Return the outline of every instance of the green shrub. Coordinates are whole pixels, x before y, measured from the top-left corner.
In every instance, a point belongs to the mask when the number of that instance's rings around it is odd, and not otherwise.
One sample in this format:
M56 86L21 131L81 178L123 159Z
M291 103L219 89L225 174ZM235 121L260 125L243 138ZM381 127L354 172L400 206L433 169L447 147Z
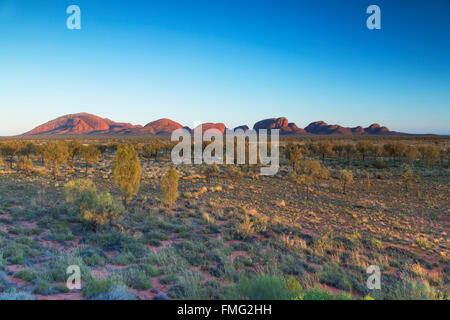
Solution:
M151 276L147 274L144 270L137 268L131 268L124 270L120 273L126 285L134 289L141 290L147 290L151 288L152 287Z
M136 300L138 299L136 295L129 291L127 287L123 285L114 285L106 292L99 293L98 295L92 297L92 300Z
M97 195L97 189L91 180L87 179L80 179L78 180L71 181L65 185L66 201L79 207L80 209L81 218L91 224L94 231L97 231L99 227L107 224L112 225L118 221L126 215L126 211L122 204L117 199L113 198L109 192L105 191Z
M131 252L123 252L118 254L113 258L111 260L111 264L116 265L121 265L123 266L132 264L136 262L136 258L134 256Z
M378 160L373 163L373 167L377 169L386 169L388 167L386 162L385 162L381 160Z
M14 276L16 278L24 280L28 282L30 282L36 279L37 277L37 275L35 271L31 269L27 268L29 269L24 269L15 273Z
M335 295L334 295L330 293L325 289L318 287L313 287L313 288L306 290L303 297L304 300L351 300L353 299L351 295L346 293L342 293Z
M100 295L106 295L112 290L118 286L123 285L120 279L115 277L111 277L104 279L100 279L93 277L85 282L83 286L82 291L83 295L88 299L96 299Z
M292 298L301 300L302 298L303 300L303 295L304 295L302 286L301 285L296 278L291 276L286 281L285 286L286 288L289 292Z
M69 293L70 291L70 290L66 285L58 284L57 285L53 287L53 290L59 293Z
M35 286L33 292L33 293L43 295L47 295L49 294L51 289L50 284L48 281L41 278L37 278L35 281Z
M89 244L100 246L103 251L110 251L129 252L133 254L136 258L140 258L145 256L149 252L148 248L144 245L138 240L132 237L118 232L112 233L93 233L89 234L85 242Z
M105 265L106 261L107 261L107 257L100 249L92 247L87 247L89 248L84 248L80 250L79 254L83 259L84 263L88 266L94 266Z
M321 282L339 289L347 291L350 291L352 288L351 282L349 280L346 274L345 274L339 269L335 267L325 266L321 271L319 274L319 278Z
M184 270L177 278L176 285L172 286L168 293L172 296L179 299L187 299L196 300L200 299L203 300L210 299L208 292L205 287L201 283L203 277L197 270L193 269L194 270Z
M81 274L81 278L85 281L91 277L91 275L88 268L84 265L83 258L77 255L77 249L72 252L67 254L63 254L55 256L48 262L48 268L43 277L51 281L61 282L65 282L68 276L67 272L67 268L72 265L76 265L80 267Z
M253 278L245 277L241 277L234 287L232 287L228 295L228 299L247 300L286 300L290 298L291 294L285 286L284 280L280 277L272 275L259 275Z

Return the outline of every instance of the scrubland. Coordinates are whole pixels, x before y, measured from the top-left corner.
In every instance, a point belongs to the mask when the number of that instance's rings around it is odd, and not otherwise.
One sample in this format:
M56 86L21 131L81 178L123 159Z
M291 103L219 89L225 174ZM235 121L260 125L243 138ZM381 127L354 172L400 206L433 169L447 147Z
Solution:
M365 299L449 299L449 259L449 155L450 139L443 137L332 138L290 137L281 141L281 167L276 176L261 176L258 165L177 166L171 175L164 176L173 165L169 158L170 144L168 138L80 139L2 140L0 168L0 299ZM116 181L113 164L118 148L128 144L137 152L140 169L138 182L128 194ZM66 268L75 264L81 268L82 289L68 290ZM366 285L369 265L379 266L381 273L381 289L369 290Z

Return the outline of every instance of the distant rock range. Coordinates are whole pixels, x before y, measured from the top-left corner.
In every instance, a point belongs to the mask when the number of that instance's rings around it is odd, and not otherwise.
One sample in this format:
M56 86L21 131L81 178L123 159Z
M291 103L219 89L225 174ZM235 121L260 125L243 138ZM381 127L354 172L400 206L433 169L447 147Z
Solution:
M169 119L161 119L151 122L144 126L127 123L115 122L109 119L86 113L73 114L66 115L50 121L37 127L30 131L23 134L25 136L44 136L99 135L166 135L171 134L174 130L182 128L192 132L190 128ZM312 134L325 135L398 135L405 134L400 132L391 131L386 127L377 124L373 124L366 128L360 126L352 128L335 125L329 125L322 121L313 122L303 129L296 126L296 124L283 117L261 120L254 124L253 129L256 130L265 129L269 131L273 129L279 129L280 135L308 135ZM201 125L203 133L209 129L216 129L223 133L227 130L224 123L206 123ZM250 130L246 124L235 128L233 130L241 129L244 131Z

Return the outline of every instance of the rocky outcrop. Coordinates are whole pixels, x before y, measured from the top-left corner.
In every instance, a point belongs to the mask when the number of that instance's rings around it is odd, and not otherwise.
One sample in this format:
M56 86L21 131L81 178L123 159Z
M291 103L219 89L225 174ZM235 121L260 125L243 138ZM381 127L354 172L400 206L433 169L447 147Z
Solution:
M215 129L219 130L222 134L225 132L226 128L225 124L221 123L212 123L208 122L210 123L203 123L202 126L202 133L210 129ZM195 131L198 127L197 127L193 130Z
M176 122L169 119L160 119L149 123L141 130L145 133L160 135L161 134L170 134L174 131L183 127L182 125Z
M234 131L239 130L243 130L245 132L249 130L249 127L246 125L243 125L236 127L232 130Z
M104 119L94 115L86 113L80 113L76 114L72 114L63 116L39 126L23 135L77 135L95 132L102 132L110 130L118 130L129 129L133 127L131 124L116 123L108 119Z
M161 119L151 122L144 126L127 123L117 122L86 113L77 113L63 116L39 126L30 131L22 134L27 136L34 135L161 135L170 134L175 130L182 128L192 133L190 128L166 118ZM278 129L280 134L285 135L291 134L296 135L318 134L323 135L385 135L402 134L402 133L391 131L388 128L375 123L366 128L359 126L353 128L345 127L338 125L329 125L323 121L319 121L311 123L304 129L300 128L293 122L289 122L287 118L283 117L261 120L254 124L253 129L257 131L265 129L269 132L274 129ZM218 129L223 135L227 129L224 123L209 123L202 124L202 133L209 129ZM250 130L247 125L241 125L232 130L242 129L244 131Z
M271 129L278 129L281 135L282 134L307 134L307 133L304 129L298 128L296 124L294 123L290 123L287 121L289 120L284 117L279 117L281 118L274 118L262 120L254 124L253 129L258 131L262 129L267 129L269 133Z

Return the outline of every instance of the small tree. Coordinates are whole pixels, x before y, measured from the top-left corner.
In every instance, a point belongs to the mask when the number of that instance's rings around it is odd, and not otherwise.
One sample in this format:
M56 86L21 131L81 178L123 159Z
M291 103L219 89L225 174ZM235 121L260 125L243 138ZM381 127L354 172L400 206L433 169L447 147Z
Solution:
M53 168L53 177L56 181L59 168L59 165L63 163L67 160L68 156L68 148L66 143L62 142L51 142L46 145L45 149L44 154L45 159L52 164Z
M146 144L142 147L142 156L146 159L150 160L153 157L156 162L159 149L161 148L161 144L157 141L153 141L152 143Z
M394 160L396 160L403 156L406 150L406 145L400 142L393 142L395 143L391 143L384 145L384 148L389 155L393 157Z
M297 178L296 183L299 185L304 185L306 189L306 198L308 201L309 197L310 185L314 183L314 177L306 174L302 174Z
M80 149L80 153L81 157L85 162L85 176L87 176L88 172L88 167L98 161L99 157L101 153L99 149L93 145L88 145L90 146L84 146Z
M405 191L408 191L411 184L414 176L413 172L409 167L401 176L402 180L405 187Z
M381 156L383 152L383 148L379 145L373 144L370 145L370 149L369 151L374 158L376 159L380 156Z
M168 170L164 176L162 177L161 186L165 203L168 205L170 212L172 212L173 203L174 204L178 197L178 185L179 175L176 169L173 168Z
M286 146L285 151L285 156L288 161L292 166L294 172L297 172L298 168L299 161L304 157L305 153L301 146L297 144L298 145L295 145L291 143L290 143Z
M8 142L1 145L1 150L0 148L1 153L6 159L7 162L9 162L10 169L13 169L14 157L16 156L20 149L20 145L19 143L15 141L10 141L12 142Z
M357 143L356 148L361 155L363 161L365 158L367 154L370 150L371 146L371 144L366 141L362 141Z
M31 142L26 142L28 143L23 143L20 149L19 153L23 156L24 156L28 159L30 159L30 157L37 154L38 152L38 147L35 143Z
M33 170L33 163L31 159L26 157L27 156L20 156L17 165L18 170L23 170L28 175L30 175L32 170Z
M68 151L70 160L70 163L72 171L74 170L75 158L79 155L82 148L82 145L80 141L78 140L73 140L69 143L68 147Z
M337 158L342 158L343 154L344 154L344 150L345 146L342 144L334 144L332 148L333 153L334 153L339 157Z
M351 171L343 169L343 170L340 171L339 178L340 178L343 190L343 194L346 194L346 187L347 185L352 183L353 181L353 174Z
M324 160L326 156L330 156L333 155L333 146L330 141L326 140L327 141L320 142L318 145L318 152L322 157L323 161Z
M431 146L427 146L424 151L424 159L427 166L432 167L440 160L440 152L438 147Z
M203 165L201 169L201 173L205 175L208 183L209 184L211 183L212 177L217 177L220 171L216 163L212 163L214 164L207 164Z
M311 159L307 159L299 162L299 169L302 174L296 178L295 182L299 185L304 185L306 188L306 197L308 201L309 195L310 187L315 181L317 179L323 174L321 169L326 170L325 168L321 168L320 162L316 160Z
M113 176L114 176L116 185L120 188L123 194L123 201L126 208L128 202L137 194L140 188L140 182L142 170L140 164L139 158L137 153L132 145L126 144L121 146L120 146L116 152L113 164Z
M344 150L346 155L347 160L350 162L353 155L356 151L356 149L354 145L352 144L347 144L344 146Z
M419 154L419 150L416 148L412 146L409 146L406 150L405 154L406 154L407 157L410 164L413 164L416 159L418 158Z

